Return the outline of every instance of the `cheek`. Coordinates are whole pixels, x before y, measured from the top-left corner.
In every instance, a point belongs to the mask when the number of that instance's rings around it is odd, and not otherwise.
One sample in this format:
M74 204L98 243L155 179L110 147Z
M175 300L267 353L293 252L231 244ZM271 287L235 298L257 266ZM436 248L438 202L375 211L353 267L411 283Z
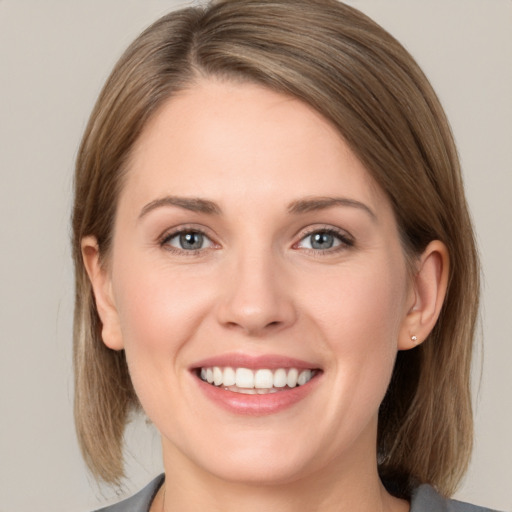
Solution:
M196 336L197 330L212 307L211 286L198 286L205 281L188 276L186 272L171 272L168 268L153 264L145 264L137 265L133 259L128 267L118 266L119 271L115 293L126 357L131 379L138 398L145 412L158 427L175 424L174 415L183 408L183 375L187 370L187 349L190 340Z
M363 264L343 269L323 280L324 287L321 280L316 279L316 292L309 295L309 305L307 309L312 313L312 321L320 326L325 350L333 355L330 360L337 379L336 388L351 391L347 393L363 401L371 401L377 407L382 399L388 385L396 356L399 331L403 319L406 291L406 272L400 265L392 263L378 265L374 264Z
M340 268L326 276L315 276L315 285L306 283L309 293L304 292L304 297L308 297L308 309L315 310L315 316L340 344L351 343L349 334L361 333L356 337L365 345L371 344L372 340L388 338L390 342L396 343L396 336L403 318L406 287L405 271L398 264L379 265L374 262L363 263L345 268ZM361 339L364 333L370 334Z
M119 260L114 282L116 285L114 291L125 350L132 374L150 364L154 367L163 369L164 365L178 364L181 353L181 349L194 334L213 303L212 291L213 287L205 285L204 278L187 270L182 271L168 268L163 261L154 261L150 258L140 259L127 257Z

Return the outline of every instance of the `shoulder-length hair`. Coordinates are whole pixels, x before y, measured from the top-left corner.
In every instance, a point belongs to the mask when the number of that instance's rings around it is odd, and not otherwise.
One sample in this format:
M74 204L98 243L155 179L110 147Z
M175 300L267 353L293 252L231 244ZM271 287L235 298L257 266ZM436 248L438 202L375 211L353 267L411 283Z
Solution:
M118 483L123 475L123 432L130 411L139 407L123 353L110 350L102 343L100 322L81 254L81 239L90 234L97 238L102 259L108 261L117 202L131 149L149 119L167 99L180 90L192 86L199 76L256 83L301 100L329 119L387 195L393 207L406 256L412 261L434 239L443 241L450 253L450 273L448 290L440 318L427 340L414 350L399 352L388 392L380 408L378 428L378 464L382 480L395 482L394 494L406 496L413 482L428 482L449 496L467 468L472 445L472 418L469 376L479 293L479 264L455 146L446 116L430 84L411 56L390 34L360 12L334 0L230 0L173 12L156 21L133 42L118 62L100 94L83 137L76 164L73 239L76 285L74 328L75 414L79 442L85 459L93 474L109 483Z

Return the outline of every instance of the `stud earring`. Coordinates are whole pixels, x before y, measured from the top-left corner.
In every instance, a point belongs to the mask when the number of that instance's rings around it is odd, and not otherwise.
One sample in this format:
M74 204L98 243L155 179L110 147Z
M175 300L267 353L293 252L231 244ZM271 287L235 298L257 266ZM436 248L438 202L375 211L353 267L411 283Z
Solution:
M416 335L412 335L414 336L411 336L411 341L416 345L418 340Z

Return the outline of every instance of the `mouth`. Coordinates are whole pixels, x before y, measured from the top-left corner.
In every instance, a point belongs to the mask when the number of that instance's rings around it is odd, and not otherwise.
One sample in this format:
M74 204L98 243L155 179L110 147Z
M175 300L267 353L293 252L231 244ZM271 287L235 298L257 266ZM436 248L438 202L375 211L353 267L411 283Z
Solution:
M236 393L255 395L262 395L281 392L303 386L313 379L320 371L314 368L306 369L301 369L292 367L288 368L262 368L254 369L242 367L237 367L205 366L197 369L196 374L202 381L212 386Z
M202 395L211 402L226 410L231 414L262 417L267 415L278 413L298 404L315 393L319 386L324 371L311 361L302 360L276 354L258 355L251 355L234 352L216 356L196 362L189 370L198 384Z

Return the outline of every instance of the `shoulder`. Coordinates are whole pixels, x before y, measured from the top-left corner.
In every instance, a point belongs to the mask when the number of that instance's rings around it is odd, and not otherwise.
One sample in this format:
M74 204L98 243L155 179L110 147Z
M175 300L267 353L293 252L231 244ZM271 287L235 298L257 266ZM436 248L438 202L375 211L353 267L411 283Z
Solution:
M164 480L164 475L162 474L153 480L141 490L131 497L113 505L100 509L94 512L148 512L151 504L157 492L161 486Z
M410 512L498 512L490 509L454 500L444 498L436 492L434 488L425 484L418 487L413 493L411 501L411 507Z

